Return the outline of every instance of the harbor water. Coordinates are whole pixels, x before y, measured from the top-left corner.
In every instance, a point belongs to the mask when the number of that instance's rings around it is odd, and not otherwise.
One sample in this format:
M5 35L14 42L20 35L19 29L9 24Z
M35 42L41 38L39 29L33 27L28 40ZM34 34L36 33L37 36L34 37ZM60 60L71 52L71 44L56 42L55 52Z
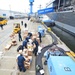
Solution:
M56 27L52 27L52 31L65 43L71 50L75 52L75 37L66 32L63 31L63 28L62 30Z

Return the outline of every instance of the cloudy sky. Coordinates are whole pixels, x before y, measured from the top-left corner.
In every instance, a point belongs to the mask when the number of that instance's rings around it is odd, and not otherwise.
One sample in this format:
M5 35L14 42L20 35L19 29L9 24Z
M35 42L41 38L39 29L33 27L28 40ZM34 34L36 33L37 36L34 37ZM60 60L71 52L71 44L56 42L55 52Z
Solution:
M14 11L25 12L29 12L29 7L30 9L29 4L29 0L0 0L0 9L9 10L10 10L10 9ZM34 3L33 8L33 12L35 12L38 10L36 9L40 9L39 8L40 3L42 6L40 7L44 8L49 1L53 1L51 0L34 0L34 1L33 5Z

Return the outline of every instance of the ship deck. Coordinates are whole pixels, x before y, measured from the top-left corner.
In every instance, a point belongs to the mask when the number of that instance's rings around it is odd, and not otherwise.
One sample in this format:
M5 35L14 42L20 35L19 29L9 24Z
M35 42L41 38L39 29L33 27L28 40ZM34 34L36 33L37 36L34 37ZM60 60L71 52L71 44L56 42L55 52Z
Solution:
M7 24L5 27L4 25L4 30L0 30L0 35L1 33L0 38L0 45L1 43L0 48L0 53L1 51L0 58L0 75L36 75L35 68L35 60L36 58L33 54L32 63L29 70L26 70L26 72L19 72L17 68L16 58L17 54L17 47L23 43L21 42L19 42L18 39L18 35L16 35L16 39L18 44L16 45L18 46L14 46L9 49L10 50L5 50L5 45L10 42L10 37L9 37L12 32L13 28L13 23L16 22L20 23L21 21L22 20L23 20L25 24L26 22L28 26L28 31L31 32L36 32L39 30L37 29L39 25L43 26L41 27L45 29L45 37L42 37L42 41L41 46L43 46L41 47L46 46L52 43L53 41L52 37L46 32L46 29L42 24L34 22L31 22L26 19L21 19L21 20L17 19L18 20L12 20L8 21L8 27ZM45 73L45 75L50 75L48 71L48 67L44 65L43 66ZM23 36L24 26L21 25L22 32L21 30L22 33L22 37ZM60 44L64 44L62 43L61 43L60 39L58 39L58 43ZM42 58L42 64L44 64L44 60L46 59ZM65 44L64 46L66 46Z

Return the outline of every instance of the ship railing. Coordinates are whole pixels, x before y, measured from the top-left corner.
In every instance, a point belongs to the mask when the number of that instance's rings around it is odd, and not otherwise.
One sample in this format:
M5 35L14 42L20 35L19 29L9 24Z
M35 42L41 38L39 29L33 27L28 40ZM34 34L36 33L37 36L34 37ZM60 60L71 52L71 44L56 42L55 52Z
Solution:
M74 12L74 7L73 6L63 7L64 6L60 7L59 6L59 10L57 7L58 6L54 7L55 12L67 11L73 10Z

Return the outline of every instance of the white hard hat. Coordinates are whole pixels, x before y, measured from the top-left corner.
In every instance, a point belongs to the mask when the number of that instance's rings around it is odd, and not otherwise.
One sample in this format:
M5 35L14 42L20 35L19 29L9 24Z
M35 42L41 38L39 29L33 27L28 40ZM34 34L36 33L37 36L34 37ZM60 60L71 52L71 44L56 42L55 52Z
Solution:
M22 54L22 50L19 50L19 54Z
M31 38L30 40L29 38L29 42L32 42Z

